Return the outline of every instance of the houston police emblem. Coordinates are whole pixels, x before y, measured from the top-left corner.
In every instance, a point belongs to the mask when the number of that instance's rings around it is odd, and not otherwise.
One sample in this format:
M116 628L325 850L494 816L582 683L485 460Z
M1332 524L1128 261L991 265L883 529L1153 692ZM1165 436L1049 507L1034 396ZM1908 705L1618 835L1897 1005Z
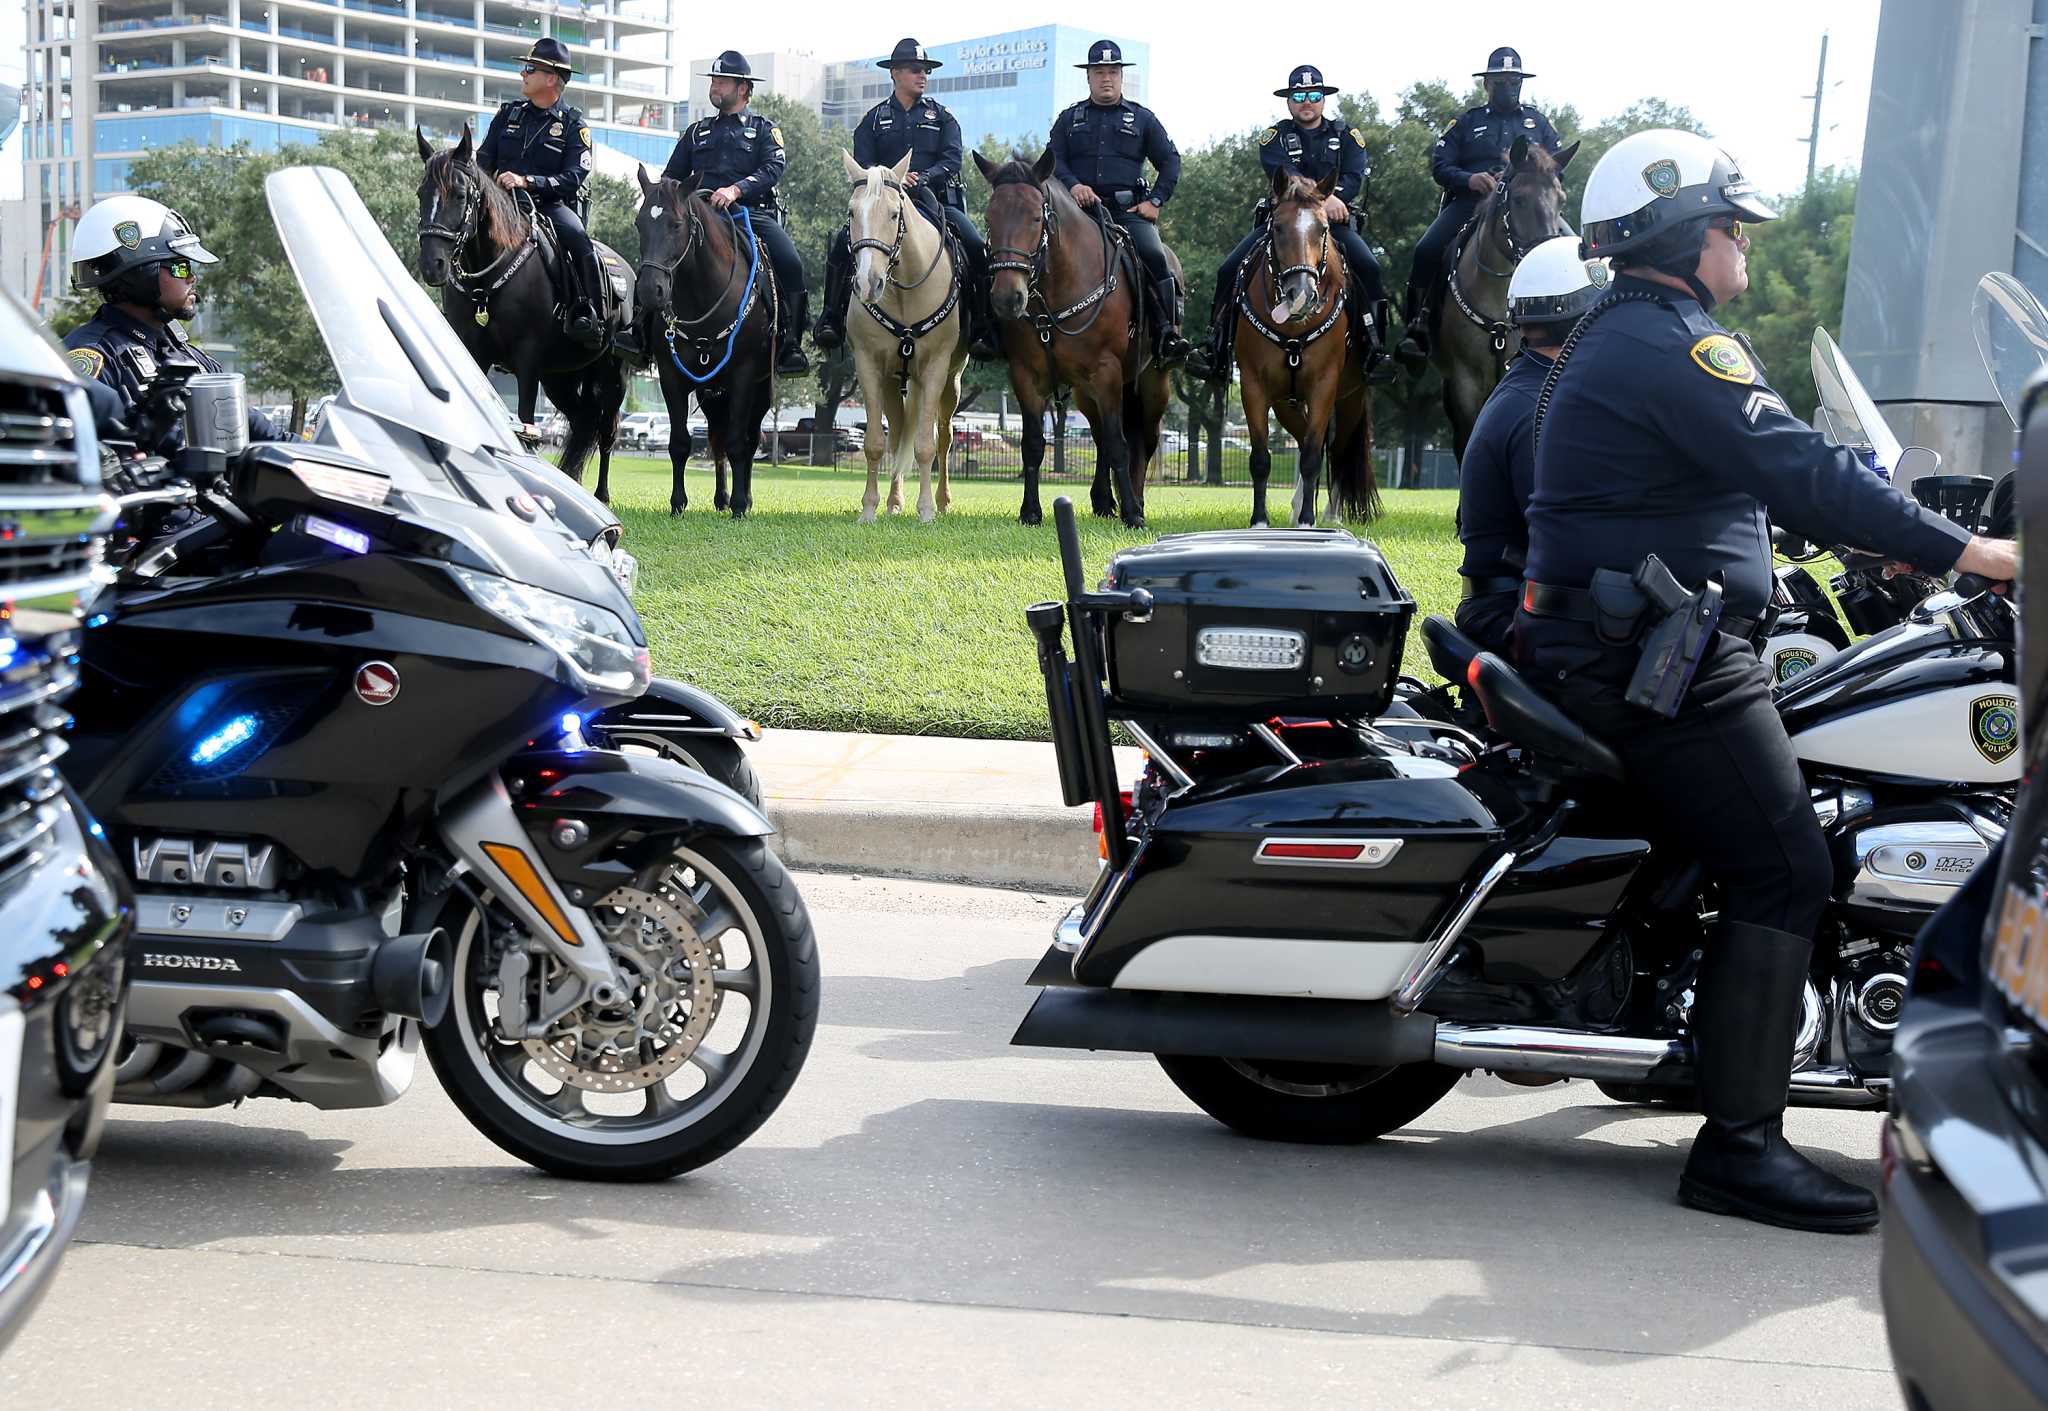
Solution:
M139 224L133 220L118 222L114 228L114 236L124 249L136 250L141 242Z
M1986 760L1994 764L2002 763L2013 754L2019 743L2018 719L2016 697L2003 695L1988 695L1973 699L1970 709L1970 731L1973 745Z
M1667 158L1653 162L1643 169L1643 177L1650 190L1659 198L1675 198L1681 186L1680 175L1675 161Z

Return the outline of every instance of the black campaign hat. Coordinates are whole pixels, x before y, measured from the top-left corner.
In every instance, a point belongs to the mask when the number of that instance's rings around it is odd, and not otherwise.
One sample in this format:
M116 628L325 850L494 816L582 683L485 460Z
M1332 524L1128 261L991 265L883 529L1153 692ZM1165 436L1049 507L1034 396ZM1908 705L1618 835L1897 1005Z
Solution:
M1300 65L1293 70L1287 86L1273 91L1275 97L1285 97L1296 91L1313 90L1324 95L1337 93L1342 90L1326 83L1320 69L1312 65Z
M904 38L896 44L889 58L878 62L876 66L886 69L917 64L929 71L942 66L942 62L929 56L923 46L913 38Z
M1090 44L1085 61L1073 66L1084 69L1101 66L1131 67L1136 65L1123 59L1120 47L1116 42L1106 39L1098 39Z
M574 72L571 56L566 46L560 41L552 37L544 37L535 41L527 54L523 58L521 62L554 69L565 78Z
M728 50L721 53L701 76L710 77L727 77L759 82L758 76L753 74L744 55L734 50Z
M1474 78L1501 75L1529 78L1536 76L1524 69L1522 59L1518 51L1511 47L1502 46L1491 52L1486 69L1473 73Z

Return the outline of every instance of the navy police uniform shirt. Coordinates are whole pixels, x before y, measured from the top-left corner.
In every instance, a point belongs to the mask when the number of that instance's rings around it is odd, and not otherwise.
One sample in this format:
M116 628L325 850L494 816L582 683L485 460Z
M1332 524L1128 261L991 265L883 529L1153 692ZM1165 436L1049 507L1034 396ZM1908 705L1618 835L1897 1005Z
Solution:
M1114 210L1125 211L1148 200L1163 207L1179 181L1182 158L1156 114L1127 98L1107 107L1086 98L1063 111L1054 121L1049 141L1055 160L1055 174L1069 186L1086 184ZM1157 175L1149 189L1144 178L1144 166L1149 159Z
M501 104L475 157L480 167L492 174L515 173L527 178L527 187L538 204L561 202L575 204L592 168L592 135L579 110L560 101L546 109L524 100Z
M1450 197L1468 194L1470 176L1484 171L1498 176L1507 168L1509 151L1517 138L1525 138L1555 155L1564 143L1547 118L1535 108L1523 103L1514 113L1502 114L1486 104L1469 109L1444 131L1432 148L1432 177Z
M785 168L786 154L780 127L767 117L744 110L701 119L684 130L662 175L680 182L685 190L716 190L732 184L740 189L742 206L775 209L774 190Z
M181 360L196 362L206 373L223 371L219 362L188 340L175 322L158 328L111 304L103 304L93 319L71 331L63 340L69 362L80 376L110 388L118 399L120 416L126 420L162 362ZM248 436L253 441L284 440L283 432L263 413L251 410L248 417ZM141 448L150 454L169 455L184 447L183 425L173 426L159 445Z
M860 167L893 167L908 151L911 155L910 170L918 176L920 185L932 191L944 205L965 211L965 199L959 178L964 153L960 127L952 112L926 95L908 110L900 107L893 93L868 111L852 133L852 157Z
M1325 120L1313 129L1300 127L1291 117L1280 120L1261 135L1259 157L1269 177L1284 165L1319 183L1333 168L1340 173L1334 194L1348 205L1356 202L1368 172L1367 152L1361 130Z
M1480 410L1472 428L1459 469L1458 531L1465 550L1459 572L1468 577L1520 577L1528 543L1527 509L1534 485L1535 459L1531 430L1536 402L1553 363L1550 358L1525 348L1520 352Z
M1631 571L1652 552L1690 589L1721 573L1727 613L1756 618L1770 599L1773 572L1772 521L1816 542L1851 544L1935 573L1951 569L1971 535L1870 472L1858 458L1794 417L1743 348L1692 297L1653 282L1625 276L1616 279L1606 311L1595 308L1557 379L1537 441L1526 578L1536 583L1584 589L1597 568Z

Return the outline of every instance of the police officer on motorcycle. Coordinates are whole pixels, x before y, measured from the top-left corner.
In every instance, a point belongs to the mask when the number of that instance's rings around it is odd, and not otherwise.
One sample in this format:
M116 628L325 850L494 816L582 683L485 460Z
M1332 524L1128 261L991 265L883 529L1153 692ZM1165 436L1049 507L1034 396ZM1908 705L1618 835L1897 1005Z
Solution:
M1160 331L1157 355L1163 364L1174 367L1185 360L1191 348L1180 332L1182 297L1156 226L1161 212L1180 179L1181 157L1159 118L1151 110L1123 97L1122 69L1130 67L1114 40L1094 40L1085 61L1074 66L1087 71L1090 96L1057 115L1049 138L1057 175L1085 210L1101 206L1128 233L1148 272ZM1148 189L1142 175L1148 159L1157 177Z
M1518 265L1508 285L1507 316L1520 332L1520 351L1478 414L1460 462L1457 525L1463 547L1461 599L1454 616L1457 627L1485 649L1504 656L1509 654L1509 631L1519 600L1528 541L1526 511L1533 487L1535 458L1531 427L1538 396L1564 340L1577 320L1605 294L1611 279L1606 261L1583 259L1576 236L1558 236L1536 247Z
M189 340L178 325L197 315L198 268L218 263L180 214L159 202L136 195L116 195L96 203L79 221L72 239L73 277L79 287L99 291L103 301L94 317L63 338L69 361L80 375L111 390L118 405L112 409L125 423L166 362L190 361L209 373L223 370L217 361ZM284 439L282 431L263 413L250 411L247 432L251 441ZM183 427L173 424L144 453L168 456L184 447ZM108 407L103 396L95 401L96 416Z
M757 80L743 55L730 49L721 53L704 75L710 79L708 98L719 113L692 124L683 132L662 175L679 182L685 191L708 190L716 208L746 207L754 233L769 255L779 305L777 371L781 376L802 376L809 368L801 346L807 315L808 294L804 268L791 238L782 225L775 189L787 161L780 127L768 118L752 113L748 106Z
M2012 542L1975 537L1877 477L1790 413L1748 351L1711 314L1747 287L1748 229L1775 216L1725 152L1693 133L1654 129L1619 141L1591 173L1581 209L1582 254L1612 261L1614 288L1582 319L1559 359L1538 418L1526 581L1514 628L1517 657L1528 679L1619 754L1648 835L1699 866L1718 895L1696 980L1690 1024L1704 1124L1693 1144L1677 1194L1692 1207L1802 1229L1853 1232L1878 1221L1875 1197L1813 1164L1785 1140L1782 1121L1812 942L1831 887L1831 860L1763 667L1746 639L1770 598L1770 521L1826 542L1853 542L1930 572L1962 571L2010 580L2017 566ZM1671 634L1696 618L1666 617L1628 590L1647 553L1661 559L1693 606L1711 607L1715 579L1723 592L1718 632ZM1636 704L1663 692L1658 710Z
M1370 171L1362 132L1325 119L1325 98L1342 90L1326 83L1319 68L1305 64L1292 71L1287 85L1273 94L1287 100L1289 115L1261 134L1259 156L1268 177L1284 166L1318 182L1334 169L1339 173L1335 191L1325 204L1332 237L1344 255L1353 287L1363 292L1367 308L1375 310L1385 297L1381 267L1363 238L1353 211ZM1212 383L1228 380L1229 329L1226 323L1226 306L1233 299L1241 266L1261 237L1271 201L1260 201L1252 229L1229 254L1217 271L1207 345L1190 360L1190 369Z
M579 110L562 102L562 93L573 70L568 48L554 37L536 40L520 65L522 101L502 103L476 153L477 164L508 191L526 190L538 212L551 221L566 258L573 287L568 331L571 338L589 348L602 344L605 333L599 304L604 285L595 250L576 208L592 166L592 135Z
M1472 216L1479 203L1500 184L1514 140L1524 138L1555 155L1564 143L1543 112L1520 101L1522 82L1530 77L1517 50L1502 46L1491 53L1487 67L1472 76L1484 80L1488 102L1468 110L1447 128L1432 148L1432 176L1443 192L1439 213L1415 248L1404 306L1405 336L1395 355L1413 372L1420 372L1427 362L1432 321L1444 276L1443 263L1446 248Z
M852 158L861 168L892 167L908 152L913 154L906 182L913 194L924 191L937 205L965 253L968 269L962 272L970 326L970 354L981 359L999 355L990 308L987 246L969 218L960 173L964 146L958 121L949 110L925 94L930 73L943 65L912 37L898 41L890 57L877 65L891 73L894 92L872 108L855 128L852 140ZM848 230L842 225L828 250L822 308L813 336L819 348L836 348L842 343L852 262ZM914 199L913 203L930 218L923 199Z

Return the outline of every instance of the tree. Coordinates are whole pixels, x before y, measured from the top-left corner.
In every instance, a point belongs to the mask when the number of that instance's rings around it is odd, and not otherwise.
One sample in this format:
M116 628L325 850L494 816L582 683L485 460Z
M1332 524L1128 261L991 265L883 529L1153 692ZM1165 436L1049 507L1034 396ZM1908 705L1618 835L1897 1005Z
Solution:
M1751 340L1772 386L1795 411L1811 408L1819 401L1809 362L1810 339L1817 325L1839 334L1857 189L1857 175L1830 168L1819 172L1807 192L1777 201L1781 219L1757 227L1748 262L1749 289L1739 300L1717 313Z

